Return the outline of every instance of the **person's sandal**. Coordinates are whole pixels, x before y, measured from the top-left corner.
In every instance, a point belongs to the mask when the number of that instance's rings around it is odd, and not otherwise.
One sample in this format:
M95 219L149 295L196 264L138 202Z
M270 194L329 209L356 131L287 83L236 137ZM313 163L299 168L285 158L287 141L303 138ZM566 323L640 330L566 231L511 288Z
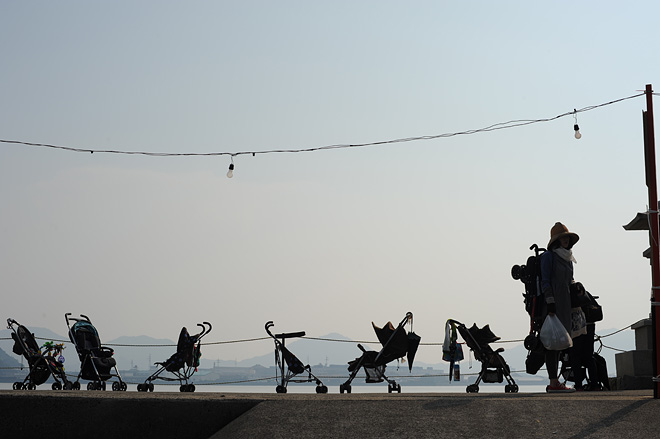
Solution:
M549 393L571 393L576 391L576 389L575 388L567 387L564 383L560 383L558 386L554 386L548 385L546 388L546 392Z

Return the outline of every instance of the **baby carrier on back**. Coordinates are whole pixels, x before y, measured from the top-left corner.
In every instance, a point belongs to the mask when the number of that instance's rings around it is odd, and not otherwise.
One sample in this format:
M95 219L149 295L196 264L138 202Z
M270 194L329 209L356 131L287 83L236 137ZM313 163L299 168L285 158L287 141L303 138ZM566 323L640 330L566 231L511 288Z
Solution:
M540 341L539 336L540 330L544 319L543 310L544 298L541 287L541 255L547 251L534 243L529 249L534 251L534 255L528 257L526 264L520 265L514 265L511 270L511 274L514 280L519 280L525 285L525 291L523 294L523 300L526 310L530 317L530 325L529 332L524 341L524 345L528 352L526 360L526 371L530 374L536 374L545 362L545 349Z

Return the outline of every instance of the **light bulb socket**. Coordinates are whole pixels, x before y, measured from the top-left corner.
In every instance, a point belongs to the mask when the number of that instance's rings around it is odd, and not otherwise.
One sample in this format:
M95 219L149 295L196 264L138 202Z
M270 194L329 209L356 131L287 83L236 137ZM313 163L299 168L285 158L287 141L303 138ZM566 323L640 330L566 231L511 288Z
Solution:
M234 165L232 162L229 166L229 170L234 170Z
M574 129L575 131L579 131L579 127L578 124L574 124Z

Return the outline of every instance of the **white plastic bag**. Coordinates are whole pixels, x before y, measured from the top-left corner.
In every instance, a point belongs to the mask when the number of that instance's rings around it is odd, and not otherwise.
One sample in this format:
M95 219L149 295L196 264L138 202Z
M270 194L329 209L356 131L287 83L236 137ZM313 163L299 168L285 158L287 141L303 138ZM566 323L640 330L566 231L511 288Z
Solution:
M571 337L561 322L556 315L548 315L545 320L539 333L540 339L545 348L549 350L554 350L558 351L570 348L573 345Z

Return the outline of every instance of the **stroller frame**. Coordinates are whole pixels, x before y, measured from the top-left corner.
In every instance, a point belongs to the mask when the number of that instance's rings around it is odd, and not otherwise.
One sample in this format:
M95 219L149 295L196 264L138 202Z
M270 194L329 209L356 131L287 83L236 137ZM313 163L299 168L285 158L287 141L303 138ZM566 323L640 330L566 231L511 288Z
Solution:
M70 317L72 313L66 313L65 318L69 332L69 338L75 347L81 362L80 371L72 387L73 390L80 390L81 387L80 382L81 377L86 380L90 380L87 385L87 390L106 390L106 381L115 376L119 382L112 382L112 391L127 391L127 385L122 379L117 368L116 362L112 357L114 351L112 348L102 345L98 336L98 332L91 322L90 318L85 315L81 314L79 318ZM93 346L89 349L79 346L74 333L75 326L80 323L86 323L94 329L96 340L99 346ZM108 374L99 372L95 359L109 358L112 359L114 364L110 367L114 370L114 374L109 370ZM89 365L87 371L94 371L93 378L86 378L82 375L86 372L85 365ZM87 376L91 376L88 372ZM72 326L71 322L74 322Z
M273 338L275 345L276 381L277 382L276 393L287 393L287 387L290 382L299 383L316 382L316 393L323 394L328 393L328 388L324 385L320 379L313 374L309 365L305 365L289 350L285 346L286 339L303 337L307 334L303 331L291 333L285 333L273 334L270 330L274 325L273 321L268 321L265 325L265 330L269 336ZM301 374L307 370L308 375L307 378L302 378L294 379L295 376Z
M481 343L477 340L472 332L463 323L450 319L450 322L454 323L465 342L474 354L476 359L482 363L481 369L475 383L468 385L466 389L467 393L478 393L479 389L479 383L482 381L486 383L502 383L506 378L505 393L518 393L519 387L511 375L510 368L500 353L504 351L504 347L494 350L485 342ZM487 328L488 324L481 329ZM474 327L479 329L475 323ZM499 337L494 338L499 340Z
M202 328L200 333L192 336L188 335L186 327L182 328L182 333L179 338L179 343L177 346L177 352L164 362L158 362L154 364L161 366L156 371L147 378L143 384L138 384L137 387L138 392L154 392L154 386L153 381L157 380L168 381L168 382L179 381L180 387L180 392L195 392L195 385L189 381L196 371L198 364L198 359L201 354L201 346L199 340L211 331L212 325L208 322L203 322L196 325ZM185 330L185 335L188 339L183 342L187 345L182 346L183 350L191 350L188 352L181 352L180 346L183 330ZM177 360L181 361L182 366L176 370L167 369ZM172 373L175 377L159 376L165 371ZM175 358L176 355L184 355L179 359Z
M29 373L21 383L20 381L13 383L13 390L35 390L37 386L43 383L52 375L54 382L51 386L52 390L71 389L72 384L68 380L64 371L63 364L54 357L61 352L62 345L54 350L53 355L50 355L50 348L44 353L31 332L25 326L21 325L13 319L7 318L7 328L12 330L12 338L22 353L19 354L14 347L14 352L26 358L29 368Z
M407 312L405 317L397 326L379 352L371 351L367 351L360 343L356 346L364 353L357 359L349 363L349 371L351 371L349 378L344 383L340 384L340 393L351 393L352 388L351 384L361 368L365 368L366 380L367 383L376 383L388 381L388 393L396 392L401 394L401 385L394 380L388 378L385 374L386 366L387 362L379 363L385 351L390 343L398 333L400 331L405 331L404 327L407 322L412 321L413 313Z

